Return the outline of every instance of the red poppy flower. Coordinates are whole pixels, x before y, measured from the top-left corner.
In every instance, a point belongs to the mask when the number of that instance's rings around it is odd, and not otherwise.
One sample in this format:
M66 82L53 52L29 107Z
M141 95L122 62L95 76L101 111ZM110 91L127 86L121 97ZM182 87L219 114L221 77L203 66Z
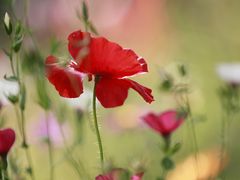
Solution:
M151 94L152 90L126 78L131 76L147 72L147 65L144 59L137 56L131 49L124 49L117 44L109 41L102 37L93 37L87 32L76 31L70 34L68 38L68 48L70 53L74 60L69 63L65 68L58 65L57 58L50 56L46 59L47 71L47 75L49 80L55 87L61 96L69 98L74 98L79 96L83 92L82 81L82 73L87 74L91 81L93 75L97 80L96 91L96 96L102 105L107 108L119 106L123 104L128 95L128 90L131 88L138 92L146 102L150 103L154 100Z
M5 157L6 157L8 153L15 141L15 134L14 130L13 130L9 128L1 130L0 131L0 156Z
M173 110L169 110L158 115L153 113L150 113L143 117L143 120L153 129L165 137L169 136L172 132L176 130L183 122L184 121L184 117L180 115L177 111Z
M97 180L120 180L123 174L126 173L126 170L122 169L118 168L120 169L114 169L108 173L104 175L99 175L94 179ZM138 173L132 176L131 176L130 180L141 180L144 174L143 172L139 173Z

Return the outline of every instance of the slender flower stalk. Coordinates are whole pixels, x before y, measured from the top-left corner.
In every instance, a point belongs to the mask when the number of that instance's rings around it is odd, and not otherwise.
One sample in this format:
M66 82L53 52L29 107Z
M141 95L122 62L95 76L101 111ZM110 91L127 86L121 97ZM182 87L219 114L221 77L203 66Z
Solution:
M96 86L98 82L99 78L97 75L95 78L93 93L93 112L94 124L97 138L99 149L99 153L100 155L101 167L103 171L104 163L104 155L102 142L100 132L97 118L96 105Z
M79 177L81 180L84 177L90 180L91 179L89 175L85 169L84 166L80 160L78 162L76 158L77 157L73 157L73 152L75 148L78 143L78 142L73 144L73 146L69 147L67 143L66 137L64 133L64 131L61 125L58 122L58 125L60 129L61 137L62 135L65 151L65 155L70 163L72 165Z
M188 116L189 131L191 132L192 139L193 143L193 147L194 153L196 164L196 175L197 175L196 177L198 178L198 173L199 169L198 168L199 164L198 155L199 152L197 139L196 130L195 124L194 121L192 114L191 106L190 105L188 95L186 95L186 100L185 105L187 112L186 112Z
M23 141L22 146L24 148L29 167L27 168L28 172L33 180L35 180L35 177L33 171L32 159L27 139L25 127L25 118L24 114L26 102L26 90L25 85L21 76L21 70L19 62L20 61L19 54L19 53L23 39L23 28L19 21L15 26L15 28L14 34L13 31L10 32L6 30L7 33L9 37L11 43L11 47L8 53L7 54L10 60L10 64L12 72L12 77L11 77L6 80L9 80L14 79L17 83L19 87L19 92L17 96L14 96L14 102L13 100L11 101L15 107L15 105L19 108L15 108L16 113L18 120L18 124ZM9 22L11 25L11 22L9 18Z
M54 162L53 151L53 147L51 134L50 129L50 124L48 112L46 110L46 116L45 114L46 120L46 127L48 139L47 140L48 149L49 157L50 173L50 180L54 180Z
M172 161L172 156L180 150L181 146L181 144L177 143L173 145L172 146L171 136L174 131L184 122L185 117L186 116L174 110L169 110L160 114L150 113L144 116L143 119L146 124L154 130L161 135L164 141L164 145L161 149L162 152L164 156L163 157L161 161L161 163L162 171L160 175L159 180L165 180L167 175L170 170L174 168L175 165L173 159Z

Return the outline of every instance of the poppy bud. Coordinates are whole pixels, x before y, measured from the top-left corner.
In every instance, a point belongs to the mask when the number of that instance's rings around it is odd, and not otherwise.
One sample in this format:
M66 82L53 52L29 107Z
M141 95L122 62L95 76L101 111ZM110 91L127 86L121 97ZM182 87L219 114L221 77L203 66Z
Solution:
M6 11L4 18L4 26L6 31L8 35L11 35L12 31L12 25L10 19L10 18L7 12Z
M1 155L2 159L6 159L6 157L8 153L15 141L15 133L13 129L9 128L1 130L0 131L0 157Z

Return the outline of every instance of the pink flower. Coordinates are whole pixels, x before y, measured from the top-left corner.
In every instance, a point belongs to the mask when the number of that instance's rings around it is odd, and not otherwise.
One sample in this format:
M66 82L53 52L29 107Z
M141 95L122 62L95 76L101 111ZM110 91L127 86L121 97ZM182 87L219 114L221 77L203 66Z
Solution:
M49 140L51 140L51 141L56 148L61 147L64 145L64 140L62 134L63 132L69 142L70 138L71 140L71 130L69 125L67 122L61 123L59 122L53 114L49 114L48 119L44 116L40 118L36 121L29 125L29 129L31 133L31 135L30 140L34 143L44 143ZM48 135L48 131L47 124L48 123L49 128L49 132L50 138Z
M146 124L159 133L163 136L166 137L170 135L174 131L182 124L184 120L184 116L178 113L177 111L173 110L168 110L170 111L166 111L158 115L159 114L150 113L144 116L143 119Z
M117 169L114 169L108 173L103 175L99 175L94 179L97 180L121 180L122 175L127 172L126 170L118 168L119 169L115 168ZM144 174L143 172L139 173L138 173L130 177L130 180L141 180Z
M137 174L132 176L131 179L132 180L141 180L144 174L142 171L141 173L137 173Z

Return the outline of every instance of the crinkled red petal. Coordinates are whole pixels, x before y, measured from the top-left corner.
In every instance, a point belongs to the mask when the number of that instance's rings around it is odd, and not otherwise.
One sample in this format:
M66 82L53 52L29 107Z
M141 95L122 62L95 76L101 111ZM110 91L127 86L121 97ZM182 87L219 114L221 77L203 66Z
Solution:
M131 76L148 71L146 61L142 58L137 56L135 52L129 49L125 49L113 42L111 42L106 39L102 37L91 37L88 33L77 31L70 34L68 38L69 42L68 47L69 51L72 56L80 65L75 69L84 73L98 75L110 78L120 78L124 77Z
M81 74L67 67L65 68L61 67L57 65L57 58L56 58L53 56L48 56L45 62L46 66L46 71L48 79L55 87L58 92L59 92L60 96L68 98L75 98L80 96L83 92L82 78Z

